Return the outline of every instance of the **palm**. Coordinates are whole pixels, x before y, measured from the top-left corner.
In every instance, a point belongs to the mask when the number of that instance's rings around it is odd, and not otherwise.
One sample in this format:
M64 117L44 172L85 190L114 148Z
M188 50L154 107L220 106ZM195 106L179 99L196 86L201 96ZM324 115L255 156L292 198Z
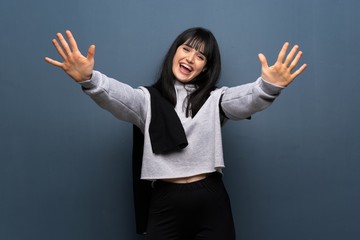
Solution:
M285 54L289 46L286 42L279 53L278 58L274 65L268 66L266 58L263 54L259 54L259 60L262 66L261 72L261 76L267 81L274 84L279 86L284 87L288 86L293 80L305 70L307 65L304 64L296 70L294 70L298 63L303 53L297 49L300 48L296 45L292 48L288 55Z
M74 52L72 57L68 57L66 61L63 62L63 67L62 67L67 74L76 80L84 80L82 76L91 75L92 70L94 65L94 61L89 60L78 51L79 52Z
M88 50L88 53L86 57L82 55L77 46L77 44L73 36L70 31L66 31L66 33L70 46L66 41L62 35L62 34L58 33L57 36L60 42L60 43L55 39L52 41L59 55L63 58L63 62L60 62L47 57L44 59L49 63L62 69L71 77L78 82L83 81L89 79L92 73L94 65L95 46L91 45Z

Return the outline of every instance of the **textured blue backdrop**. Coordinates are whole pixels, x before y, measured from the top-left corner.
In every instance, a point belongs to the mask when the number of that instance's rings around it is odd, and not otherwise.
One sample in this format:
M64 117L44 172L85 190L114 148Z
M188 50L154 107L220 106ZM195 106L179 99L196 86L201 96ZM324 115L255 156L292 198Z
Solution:
M176 35L188 27L201 26L211 29L217 38L222 52L223 72L220 85L234 86L255 80L261 71L256 55L262 51L272 63L284 41L300 44L304 53L303 61L309 64L307 71L282 93L281 97L266 111L253 116L252 121L228 122L223 131L226 162L225 181L231 196L238 238L245 240L293 239L356 240L360 234L360 144L359 109L360 101L359 86L360 0L309 0L299 1L277 0L124 0L120 1L70 0L57 1L45 0L2 0L0 7L0 240L51 240L142 239L135 234L132 206L131 171L131 125L117 120L108 113L99 108L62 71L44 63L44 56L58 57L50 41L58 31L72 30L83 53L91 43L97 46L96 69L136 87L153 83L163 56Z

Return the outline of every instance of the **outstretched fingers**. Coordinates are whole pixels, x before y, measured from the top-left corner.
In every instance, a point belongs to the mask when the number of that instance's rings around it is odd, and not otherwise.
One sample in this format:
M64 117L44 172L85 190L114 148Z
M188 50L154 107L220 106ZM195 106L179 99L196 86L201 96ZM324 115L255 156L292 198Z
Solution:
M56 39L53 39L52 42L55 48L61 57L65 60L67 57L67 56L62 47Z
M307 65L304 64L298 68L297 67L302 56L302 51L299 51L299 46L295 44L287 54L289 47L289 43L286 41L279 52L278 57L274 65L268 66L266 59L264 55L260 53L258 56L261 64L262 65L261 76L269 82L274 84L280 86L286 87L299 75L306 69Z
M53 39L52 42L52 43L54 46L59 55L64 59L62 60L66 60L67 56L67 54L65 53L63 48L59 43L57 39ZM45 57L45 61L57 67L62 67L63 65L63 63L55 60L51 58L47 57ZM57 36L62 34L58 33Z
M258 54L258 58L263 68L267 68L269 67L267 61L266 56L265 58L264 54L260 53Z
M63 61L57 61L49 57L45 57L45 61L55 66L59 67L67 73L73 79L78 82L89 79L93 70L94 62L95 46L91 45L88 50L88 53L86 57L82 55L78 48L77 43L71 32L67 29L65 37L60 33L56 33L56 38L52 40L52 42L60 56L63 58Z
M298 76L307 68L307 64L304 64L294 72L292 74L292 78L294 79Z
M90 61L94 61L95 49L95 45L91 45L88 50L87 55L87 59Z
M288 54L284 62L284 63L286 66L290 66L294 61L293 62L294 58L294 57L299 48L299 46L298 45L294 45L294 46ZM298 57L298 54L297 55Z
M72 52L67 42L61 33L57 33L56 35L57 37L60 42L61 46L64 51L65 55L66 53L65 58L63 57L65 60L66 56L69 56ZM55 41L56 43L58 42L56 41Z
M60 67L60 69L63 65L64 64L60 62L52 59L48 57L45 57L45 61L49 63L50 64L55 65L53 66Z
M300 50L296 55L294 59L291 63L289 67L291 70L294 69L300 60L303 54L302 50L301 52Z
M72 52L78 51L78 47L76 41L71 32L72 31L67 30L66 33L66 35L68 39Z
M289 46L289 43L287 42L285 42L280 51L278 55L277 62L279 63L283 63L286 55L287 50Z
M300 60L303 54L303 52L299 50L299 45L294 45L288 54L286 55L287 49L288 51L289 44L287 41L283 46L279 54L278 59L278 63L284 64L291 72L296 67ZM307 65L303 64L301 67L291 74L292 77L295 78L299 75L306 69Z

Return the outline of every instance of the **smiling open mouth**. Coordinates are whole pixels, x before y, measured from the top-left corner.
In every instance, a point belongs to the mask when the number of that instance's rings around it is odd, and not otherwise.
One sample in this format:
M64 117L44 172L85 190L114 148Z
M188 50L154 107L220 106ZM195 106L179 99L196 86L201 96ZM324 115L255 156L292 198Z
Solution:
M193 70L191 66L184 64L180 64L180 71L185 74L190 74Z

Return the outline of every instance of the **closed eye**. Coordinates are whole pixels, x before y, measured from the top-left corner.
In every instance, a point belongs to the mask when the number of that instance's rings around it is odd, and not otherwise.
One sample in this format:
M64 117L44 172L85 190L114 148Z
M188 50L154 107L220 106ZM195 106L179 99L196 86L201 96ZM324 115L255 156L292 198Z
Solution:
M206 61L206 58L204 54L200 51L196 50L190 46L184 44L182 47L183 51L189 53L187 52L195 51L196 53L197 58L202 61Z
M190 52L192 50L188 47L183 47L183 50L186 52Z
M198 54L197 57L201 60L203 61L207 59L206 58L204 55L200 54Z

